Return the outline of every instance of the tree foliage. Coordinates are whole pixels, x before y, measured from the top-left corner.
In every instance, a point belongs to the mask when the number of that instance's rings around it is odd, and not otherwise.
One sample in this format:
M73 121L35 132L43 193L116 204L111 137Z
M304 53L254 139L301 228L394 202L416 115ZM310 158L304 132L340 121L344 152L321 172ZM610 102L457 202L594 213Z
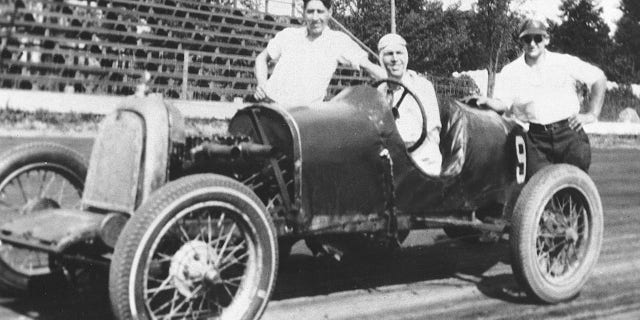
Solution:
M419 72L437 75L449 75L454 71L485 69L489 71L489 95L491 91L494 76L504 65L522 53L517 40L517 29L523 17L509 8L528 0L479 0L472 11L462 11L456 6L445 8L440 0L396 0L396 14L397 32L407 40L410 57L409 67ZM618 30L615 35L615 43L609 36L610 30L602 17L602 9L597 6L598 0L563 0L561 4L561 23L550 22L551 50L572 54L601 67L610 80L640 82L640 9L640 0L621 0L621 8L624 14L618 23ZM390 0L334 0L334 17L358 38L375 51L378 39L390 31Z
M553 26L551 32L552 37L550 47L558 51L575 55L585 60L605 68L607 67L608 58L612 53L613 43L609 36L610 30L608 26L602 18L602 13L603 9L596 7L594 0L563 0L560 7L562 22L558 25Z
M410 59L409 67L419 72L440 75L448 75L453 71L464 67L461 63L463 54L470 46L468 31L469 14L455 9L444 9L441 1L410 0L396 1L396 10L397 32L407 40ZM341 0L334 2L334 17L369 47L375 50L379 39L384 35L390 32L390 0Z
M495 81L495 76L503 66L515 57L519 51L517 40L514 36L521 17L510 11L511 0L478 0L477 8L477 12L472 20L470 31L474 46L470 61L471 64L474 60L478 65L473 68L484 68L488 69L489 79L488 95L492 96L493 89Z
M471 40L468 31L470 19L468 14L454 9L443 10L442 3L438 2L429 3L420 11L409 11L398 24L398 30L411 45L408 47L410 56L410 65L417 70L438 75L450 75L452 71L467 67L462 65L462 57L471 49Z
M488 68L491 80L502 66L520 53L514 33L521 18L509 10L512 0L479 0L475 10L461 11L458 6L444 8L443 2L436 0L396 0L396 16L397 32L407 40L410 57L409 67L419 72L442 76L449 75L454 71ZM369 47L375 49L379 38L390 31L390 0L339 0L334 2L334 16Z
M378 39L390 31L390 6L388 0L340 0L334 2L334 17L356 36L359 39L375 51Z
M625 82L640 82L640 1L634 0L621 0L620 8L623 14L617 24L617 29L614 38L617 44L616 56L616 60L619 60L616 71L618 76Z

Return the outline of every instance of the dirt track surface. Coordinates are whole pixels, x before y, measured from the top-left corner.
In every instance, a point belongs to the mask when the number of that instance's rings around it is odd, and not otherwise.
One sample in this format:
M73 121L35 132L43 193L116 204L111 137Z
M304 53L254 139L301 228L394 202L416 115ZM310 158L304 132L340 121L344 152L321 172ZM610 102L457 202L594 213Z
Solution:
M311 257L301 242L297 244L290 259L280 267L276 291L262 319L457 319L461 318L518 319L640 319L640 149L595 149L591 174L600 191L605 211L605 235L602 251L594 273L579 297L572 301L557 305L540 305L529 300L516 284L509 265L508 242L503 240L497 244L482 244L472 245L449 239L439 230L412 232L401 249L391 256L339 263ZM0 319L109 319L107 297L95 292L82 293L81 297L64 295L56 283L36 284L30 296L18 298L0 295ZM74 147L85 155L89 154L90 140L67 139L58 141ZM25 140L0 138L0 151Z

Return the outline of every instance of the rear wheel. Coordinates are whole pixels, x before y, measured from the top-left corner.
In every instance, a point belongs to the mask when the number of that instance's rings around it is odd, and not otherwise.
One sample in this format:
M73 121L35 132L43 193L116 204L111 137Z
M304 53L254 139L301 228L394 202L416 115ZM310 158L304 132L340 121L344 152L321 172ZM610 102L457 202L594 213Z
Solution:
M512 267L516 278L530 296L543 302L555 303L567 300L576 296L584 285L592 271L599 255L603 233L603 216L601 200L595 185L587 174L574 166L562 164L547 166L533 176L523 189L518 199L513 213L510 239L511 245Z
M116 316L120 319L214 318L219 319L257 319L263 313L274 287L278 261L278 245L275 229L265 207L251 190L234 180L217 175L203 174L187 177L171 182L154 193L135 213L127 224L118 240L111 265L109 284L112 307Z
M87 166L83 157L73 150L60 145L49 143L30 143L15 147L0 155L0 225L22 216L28 215L41 210L55 208L79 208L87 170ZM43 276L50 274L48 254L15 247L5 243L0 243L0 287L13 293L26 292L32 277Z

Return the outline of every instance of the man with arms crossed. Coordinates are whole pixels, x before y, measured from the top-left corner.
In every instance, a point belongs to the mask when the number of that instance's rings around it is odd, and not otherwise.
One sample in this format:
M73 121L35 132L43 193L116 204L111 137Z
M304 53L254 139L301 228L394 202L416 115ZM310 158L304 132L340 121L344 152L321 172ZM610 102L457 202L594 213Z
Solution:
M584 124L596 122L603 104L606 87L606 78L602 70L571 55L552 52L546 49L550 39L547 31L547 27L541 20L529 19L524 22L520 29L519 38L524 50L524 54L504 67L496 87L496 99L481 97L477 100L479 105L485 105L498 112L510 110L518 120L529 124L527 135L527 179L544 166L553 163L566 163L574 165L587 172L591 162L591 152L589 140L583 129ZM576 87L576 81L584 83L590 88L588 111L580 115L580 103Z
M422 171L433 176L439 175L441 171L442 157L439 147L441 123L436 95L432 83L412 70L407 69L409 59L405 39L396 34L388 34L379 39L378 48L380 60L387 72L387 77L399 81L416 94L425 109L427 120L427 136L424 142L411 153L411 157ZM401 105L398 109L396 123L399 132L405 143L412 145L420 137L423 125L421 112L416 101L409 95L402 100ZM403 93L404 88L388 83L380 86L381 90L386 94L390 104L394 106L399 100Z
M256 57L255 66L255 74L257 81L254 97L258 100L270 99L284 106L301 106L323 101L330 81L339 63L345 64L355 69L363 69L377 79L385 77L385 73L382 68L368 60L368 54L344 33L332 30L327 26L332 13L331 8L331 0L303 0L303 18L306 26L301 28L286 28L276 34L274 38L269 41L267 48ZM269 59L277 61L271 77L267 80Z

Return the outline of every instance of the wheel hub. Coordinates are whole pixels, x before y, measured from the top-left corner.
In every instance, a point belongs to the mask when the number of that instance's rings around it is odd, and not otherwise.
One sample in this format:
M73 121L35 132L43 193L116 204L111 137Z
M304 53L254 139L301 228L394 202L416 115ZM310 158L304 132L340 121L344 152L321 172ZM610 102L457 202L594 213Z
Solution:
M574 228L570 227L565 230L565 237L568 241L572 242L576 242L577 241L579 237L577 232Z
M202 241L194 240L186 243L178 250L172 258L169 273L178 291L184 296L188 298L193 296L200 285L204 282L214 284L222 281L220 274L215 265L215 261L217 261L217 255L212 247Z

